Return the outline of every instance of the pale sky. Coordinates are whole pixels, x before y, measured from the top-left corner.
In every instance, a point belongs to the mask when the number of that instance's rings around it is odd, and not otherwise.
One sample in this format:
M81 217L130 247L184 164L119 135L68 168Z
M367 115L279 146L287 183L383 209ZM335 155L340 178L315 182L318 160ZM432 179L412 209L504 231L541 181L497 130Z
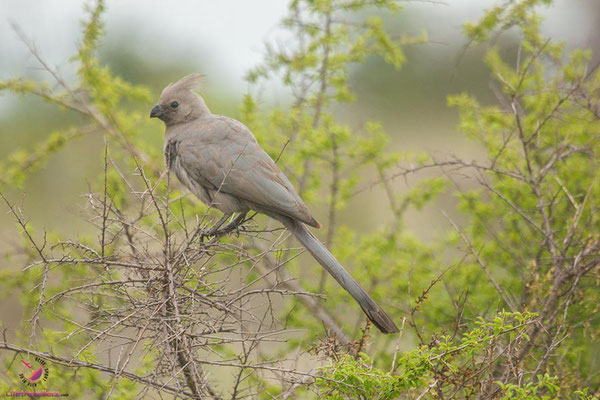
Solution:
M221 80L228 82L240 94L247 88L242 79L247 70L260 62L263 43L269 39L274 39L279 21L286 12L287 0L183 0L173 1L141 0L108 0L105 17L108 40L118 37L123 31L128 32L139 45L136 51L156 57L185 57L201 66L205 60L201 60L194 50L200 47L211 56L210 64L218 66ZM75 51L79 34L84 2L73 0L54 0L50 1L30 0L0 0L0 68L0 77L11 77L20 75L25 70L34 71L37 65L17 38L9 23L14 21L35 42L44 58L61 69L66 75L70 73L68 59ZM438 5L425 2L406 2L412 13L421 17L431 40L454 43L461 40L461 24L468 20L475 20L485 8L497 2L493 0L446 0L446 5ZM546 15L545 28L556 38L569 38L576 41L582 40L591 25L598 22L597 16L586 15L582 4L598 0L559 0Z

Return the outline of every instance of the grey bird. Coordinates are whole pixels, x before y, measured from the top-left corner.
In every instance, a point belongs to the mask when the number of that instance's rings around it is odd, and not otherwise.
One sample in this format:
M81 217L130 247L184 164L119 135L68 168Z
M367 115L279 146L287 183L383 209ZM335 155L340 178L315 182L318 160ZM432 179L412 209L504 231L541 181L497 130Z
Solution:
M310 231L306 225L318 228L322 227L312 215L285 175L265 151L259 145L251 131L239 121L227 117L212 114L201 96L196 93L203 76L199 74L191 74L167 86L163 91L157 105L152 108L150 118L160 118L166 125L164 149L167 168L175 173L181 183L206 204L219 210L225 214L216 225L221 224L235 213L239 213L238 222L250 209L265 214L281 222L306 248L313 256L357 302L370 320L383 333L398 333L398 328L391 319L343 267L330 252Z

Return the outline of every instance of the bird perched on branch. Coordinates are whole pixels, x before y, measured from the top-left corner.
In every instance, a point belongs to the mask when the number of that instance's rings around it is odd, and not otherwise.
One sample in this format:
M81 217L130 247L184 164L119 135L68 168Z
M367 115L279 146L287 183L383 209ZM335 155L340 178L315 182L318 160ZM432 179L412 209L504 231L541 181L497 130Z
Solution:
M398 332L398 328L383 310L350 275L323 244L313 235L306 225L318 228L322 226L312 215L287 178L266 152L262 149L249 129L243 124L231 118L212 114L201 97L196 92L203 76L199 74L191 74L169 85L163 91L157 105L152 108L150 118L160 118L166 125L164 150L167 168L175 173L179 180L204 203L222 211L224 215L215 226L219 226L235 213L241 213L236 220L240 221L248 211L253 210L267 215L281 222L306 248L312 255L358 303L369 319L384 333Z

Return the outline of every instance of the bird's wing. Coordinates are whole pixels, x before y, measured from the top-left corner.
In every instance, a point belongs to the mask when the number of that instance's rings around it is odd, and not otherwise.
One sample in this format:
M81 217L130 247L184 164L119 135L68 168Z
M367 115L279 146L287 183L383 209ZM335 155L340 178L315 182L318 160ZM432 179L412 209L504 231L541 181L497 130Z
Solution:
M178 161L186 171L189 177L204 185L208 182L216 189L247 201L257 206L259 210L274 211L299 220L312 226L320 227L319 223L315 220L287 178L265 151L261 148L248 128L239 122L225 117L216 117L192 125L182 135L178 135L176 150Z

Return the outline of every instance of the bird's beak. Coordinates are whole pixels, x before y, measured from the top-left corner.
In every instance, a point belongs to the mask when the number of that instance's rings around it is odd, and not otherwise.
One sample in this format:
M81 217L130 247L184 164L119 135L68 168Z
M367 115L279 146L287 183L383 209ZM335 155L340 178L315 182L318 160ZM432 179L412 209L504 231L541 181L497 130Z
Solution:
M163 108L158 104L152 108L150 115L150 118L154 118L156 117L160 118L160 117L163 113Z

